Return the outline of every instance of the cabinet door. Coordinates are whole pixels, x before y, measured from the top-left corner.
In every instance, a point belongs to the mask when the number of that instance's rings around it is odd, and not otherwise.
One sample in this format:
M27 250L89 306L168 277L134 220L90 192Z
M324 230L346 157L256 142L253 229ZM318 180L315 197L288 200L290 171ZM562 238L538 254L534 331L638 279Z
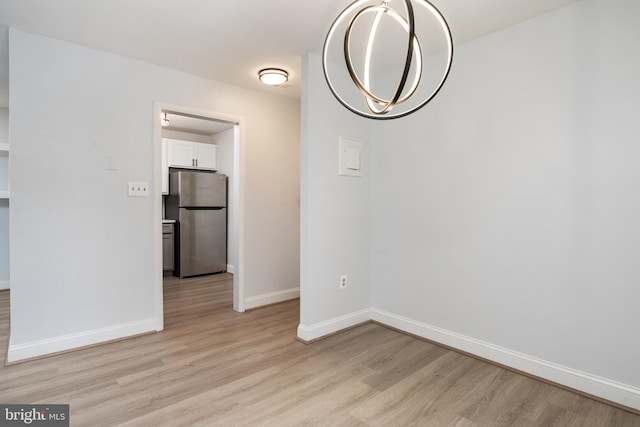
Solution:
M169 166L177 167L190 168L195 167L193 152L193 147L194 143L185 141L173 140L168 140L168 150Z
M174 270L174 234L172 233L170 234L163 234L162 239L163 237L163 270Z
M197 168L204 169L217 170L217 146L212 144L194 143L195 149L194 150Z
M168 144L167 139L162 139L161 149L162 163L161 172L162 178L161 183L162 183L161 187L163 195L168 195L169 191L168 163Z

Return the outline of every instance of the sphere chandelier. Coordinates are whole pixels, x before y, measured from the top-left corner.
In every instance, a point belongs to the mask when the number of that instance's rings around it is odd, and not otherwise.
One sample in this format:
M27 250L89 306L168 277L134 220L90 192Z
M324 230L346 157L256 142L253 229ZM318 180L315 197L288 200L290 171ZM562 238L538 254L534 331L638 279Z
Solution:
M324 43L322 62L324 75L331 92L341 104L351 111L363 117L384 120L402 117L412 113L426 105L440 91L450 72L453 56L453 41L449 25L438 9L427 0L356 0L339 15L330 27ZM422 48L425 43L442 70L441 78L435 80L430 77L431 87L424 86L423 71L438 68L425 65L426 55ZM432 24L434 19L444 36L444 56L438 50L430 32L427 36L417 31L417 26ZM405 52L404 65L388 59L388 55ZM397 27L404 36L400 44L392 42L398 40ZM392 2L404 6L400 11L392 7ZM356 48L361 50L362 55L353 55ZM343 31L344 36L341 41L336 34ZM375 47L379 43L383 49ZM401 70L393 70L394 65ZM374 67L378 75L374 77Z

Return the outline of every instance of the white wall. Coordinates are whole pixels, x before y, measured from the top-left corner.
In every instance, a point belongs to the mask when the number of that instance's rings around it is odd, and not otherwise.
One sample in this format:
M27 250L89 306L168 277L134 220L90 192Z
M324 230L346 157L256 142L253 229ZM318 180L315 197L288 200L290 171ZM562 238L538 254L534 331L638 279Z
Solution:
M156 234L152 219L156 198L127 198L127 181L154 181L154 160L154 105L155 101L244 118L243 141L246 148L245 168L246 292L248 296L275 292L299 286L298 258L299 236L298 204L299 102L291 99L250 91L56 40L14 30L10 32L11 187L11 333L10 360L152 329L157 261L154 257ZM105 168L108 155L119 159L119 169L111 172ZM160 190L152 187L152 193L159 197Z
M640 3L634 0L584 0L457 47L450 79L435 100L417 113L399 120L361 123L361 118L348 114L328 95L317 54L307 57L303 90L302 232L301 338L313 339L367 318L443 343L618 403L640 410L640 342L637 331L640 294L640 169L637 165L640 154L638 118L640 114L640 26ZM370 184L335 177L337 135L352 133L365 139L372 150L372 164L367 166ZM340 295L335 284L338 273L361 270L365 291L352 300Z
M9 267L9 200L5 199L0 199L0 289L5 289L9 287L10 270ZM9 157L7 152L0 152L0 191L8 189L9 165ZM9 110L6 108L0 108L0 144L4 144L8 143L8 128Z
M320 57L314 53L303 58L302 107L301 213L301 316L298 336L309 341L339 328L363 321L361 311L370 307L370 186L372 173L370 159L372 135L367 121L354 116L338 103L329 92L323 78ZM347 137L361 141L363 146L361 178L338 176L339 136ZM339 290L339 277L342 273L349 276L347 289Z
M638 336L640 289L640 169L637 164L640 157L640 78L640 3L634 0L585 0L457 47L451 77L439 96L423 110L402 120L374 124L374 172L372 204L373 253L372 257L373 305L388 322L399 316L398 325L475 350L488 357L502 352L507 364L518 360L510 351L524 357L528 363L550 362L557 371L549 377L562 382L562 367L568 367L573 374L586 373L595 384L602 377L609 387L621 382L634 390L603 396L640 409L640 340ZM538 376L544 373L541 365L532 368ZM598 394L597 384L585 391Z
M232 189L233 189L235 184L234 177L234 156L235 130L233 127L229 129L210 136L212 142L217 145L217 152L218 172L228 176L228 205L227 209L228 215L227 254L227 260L229 272L234 273L238 253L237 242L237 235L232 231L237 229L237 208Z

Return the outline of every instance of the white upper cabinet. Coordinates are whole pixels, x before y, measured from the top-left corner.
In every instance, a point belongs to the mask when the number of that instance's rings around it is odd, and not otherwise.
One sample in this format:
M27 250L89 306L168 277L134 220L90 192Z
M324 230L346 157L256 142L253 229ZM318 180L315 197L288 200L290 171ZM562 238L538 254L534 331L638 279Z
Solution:
M202 169L217 170L217 146L212 144L194 143L194 155L196 166L197 168Z
M174 140L168 139L168 165L175 167L183 167L188 168L195 167L194 155L193 154L194 149L193 147L194 143L185 141Z
M163 195L169 195L169 187L168 164L168 145L167 140L163 138L161 146L162 166L162 174L161 172L162 177L161 186Z
M174 167L213 170L217 170L217 145L186 141L166 139L168 147L168 167Z

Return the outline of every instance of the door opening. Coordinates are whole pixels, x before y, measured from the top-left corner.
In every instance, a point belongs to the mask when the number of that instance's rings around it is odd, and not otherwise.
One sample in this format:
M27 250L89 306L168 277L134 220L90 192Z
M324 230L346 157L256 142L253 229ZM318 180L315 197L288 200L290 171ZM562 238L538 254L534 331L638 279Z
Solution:
M162 330L164 325L163 280L166 274L173 275L172 270L179 261L175 259L173 267L170 263L166 250L171 245L167 243L167 231L176 214L167 215L167 199L174 196L170 194L168 171L186 170L198 173L210 173L214 171L227 176L227 257L226 272L233 274L233 310L241 312L245 311L244 302L244 272L243 165L242 118L171 105L157 103L155 107L156 131L154 141L154 188L163 190L156 191L157 197L155 205L157 228L166 233L156 233L163 238L156 246L157 273L156 290L156 304L157 330ZM176 224L176 230L181 224Z

